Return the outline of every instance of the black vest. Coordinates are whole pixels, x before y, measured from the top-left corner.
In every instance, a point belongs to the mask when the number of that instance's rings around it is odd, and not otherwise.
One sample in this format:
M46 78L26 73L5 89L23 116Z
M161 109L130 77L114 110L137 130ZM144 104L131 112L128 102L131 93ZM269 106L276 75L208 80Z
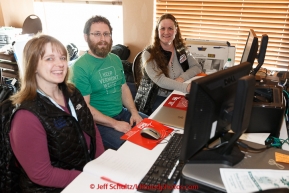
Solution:
M177 51L176 49L176 53L178 61L180 64L184 72L189 69L189 63L188 65L187 55L185 51L185 49L180 50L182 51ZM162 47L160 48L165 57L167 61L167 63L169 62L172 54L172 52L164 50ZM151 52L151 49L149 48L146 50L149 52Z
M38 93L36 100L23 102L17 110L22 109L28 110L38 117L46 132L47 136L49 154L52 166L59 168L70 170L74 169L82 171L82 170L86 163L95 158L96 139L95 137L96 133L93 118L80 92L76 88L74 93L68 93L66 89L62 89L66 100L70 99L75 109L77 115L78 121L71 115L63 111L57 107L47 98ZM62 189L41 186L33 183L27 176L23 169L20 179L20 186L23 192L60 192ZM89 154L88 149L83 133L84 132L89 135L91 140L90 147L90 152Z

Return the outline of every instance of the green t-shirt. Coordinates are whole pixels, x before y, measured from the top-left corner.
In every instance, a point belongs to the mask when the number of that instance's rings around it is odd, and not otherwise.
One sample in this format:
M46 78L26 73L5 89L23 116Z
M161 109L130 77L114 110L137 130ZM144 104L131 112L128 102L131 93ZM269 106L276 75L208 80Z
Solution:
M125 79L124 72L121 60L115 54L109 53L107 57L101 59L94 57L86 53L76 61L72 67L72 75L71 80L81 92L83 96L90 95L90 105L97 109L103 114L112 117L117 115L121 112L122 108L122 93L121 86L125 83Z

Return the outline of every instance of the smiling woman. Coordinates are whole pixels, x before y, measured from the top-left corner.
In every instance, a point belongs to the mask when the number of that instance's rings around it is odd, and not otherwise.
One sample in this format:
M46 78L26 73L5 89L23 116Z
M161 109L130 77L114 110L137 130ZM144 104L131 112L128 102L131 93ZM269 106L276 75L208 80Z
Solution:
M51 36L45 35L37 35L26 43L23 53L23 78L21 78L20 91L10 98L13 104L17 106L11 119L11 129L9 134L12 150L18 161L21 171L19 174L21 181L20 188L22 192L59 192L69 184L74 178L80 174L85 164L91 160L99 156L104 150L101 137L97 128L94 123L91 113L78 89L72 84L68 82L68 64L67 60L68 56L65 46L58 40Z
M84 26L85 21L93 15L97 14L104 16L109 19L113 28L113 31L118 33L113 34L113 44L123 44L123 29L122 20L123 16L122 11L122 5L103 4L89 3L79 1L74 3L61 2L41 2L35 1L34 6L35 14L39 16L43 24L43 32L57 38L65 44L73 43L81 50L87 50L88 48L86 43L84 40L82 31Z
M142 53L143 76L141 81L141 85L138 89L135 99L138 108L142 110L143 113L149 114L152 112L171 94L172 90L176 90L185 93L190 93L190 83L184 82L195 76L202 71L201 66L189 52L185 45L184 39L182 37L179 25L176 18L171 14L163 14L158 20L154 32L154 37L152 45L148 46ZM153 92L154 97L148 97L149 92L143 92L148 86L143 83L145 82L149 82L156 85L157 90ZM148 108L141 109L148 104Z

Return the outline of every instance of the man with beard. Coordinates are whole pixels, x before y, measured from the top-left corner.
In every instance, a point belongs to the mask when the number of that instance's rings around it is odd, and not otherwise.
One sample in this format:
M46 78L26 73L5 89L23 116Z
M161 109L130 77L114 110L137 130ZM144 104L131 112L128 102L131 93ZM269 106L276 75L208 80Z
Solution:
M73 71L72 80L81 92L91 112L101 134L105 148L118 149L124 141L120 137L147 116L137 111L129 88L126 83L122 63L118 56L110 52L112 45L112 28L109 21L105 17L99 16L94 16L87 21L84 28L84 40L88 43L89 49L86 53L79 58L72 67Z

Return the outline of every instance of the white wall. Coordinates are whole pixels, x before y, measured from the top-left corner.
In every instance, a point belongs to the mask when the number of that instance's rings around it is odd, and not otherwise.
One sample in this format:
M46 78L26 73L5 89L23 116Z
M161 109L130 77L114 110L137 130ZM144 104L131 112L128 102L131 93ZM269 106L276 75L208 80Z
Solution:
M123 10L123 24L124 44L130 47L131 52L130 56L128 60L132 62L137 53L144 49L148 45L150 44L151 37L154 26L155 14L154 12L155 2L154 0L122 0Z

